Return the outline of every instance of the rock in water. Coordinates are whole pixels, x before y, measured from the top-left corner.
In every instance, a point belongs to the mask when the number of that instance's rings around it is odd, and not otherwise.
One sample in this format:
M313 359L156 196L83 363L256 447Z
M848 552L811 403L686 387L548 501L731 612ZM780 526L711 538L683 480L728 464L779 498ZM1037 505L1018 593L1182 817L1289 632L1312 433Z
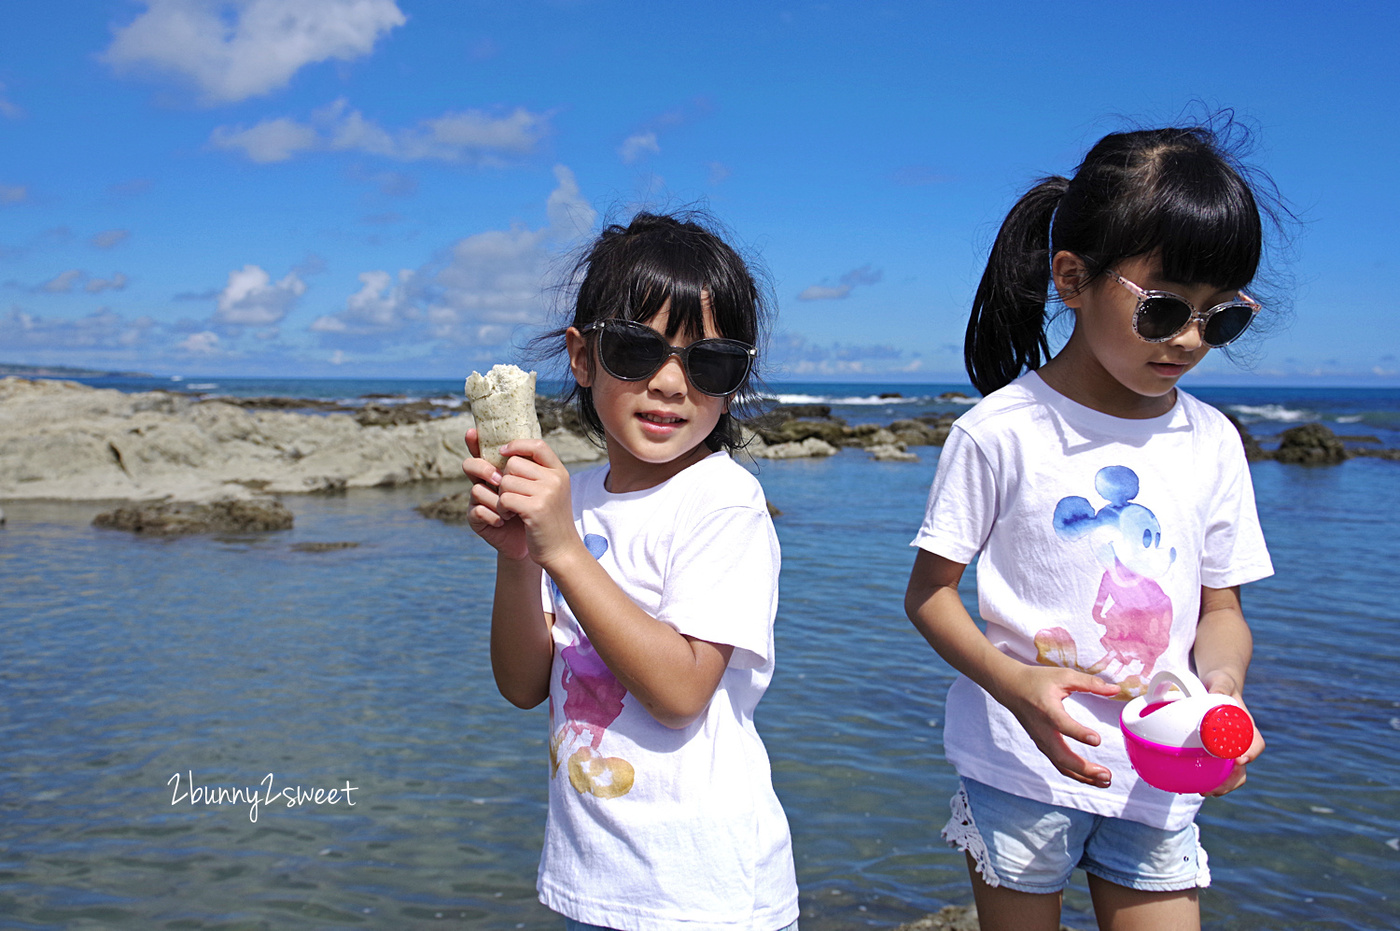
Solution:
M420 505L415 508L423 516L448 522L465 522L468 518L468 512L472 506L471 495L468 491L453 494L437 500Z
M201 533L236 533L287 530L293 526L293 516L285 506L273 499L225 499L203 503L165 501L120 508L99 514L93 521L95 527L158 535L171 535Z
M1348 453L1342 441L1324 424L1311 423L1289 429L1281 435L1280 446L1273 456L1277 461L1291 464L1322 465L1339 463L1348 459Z

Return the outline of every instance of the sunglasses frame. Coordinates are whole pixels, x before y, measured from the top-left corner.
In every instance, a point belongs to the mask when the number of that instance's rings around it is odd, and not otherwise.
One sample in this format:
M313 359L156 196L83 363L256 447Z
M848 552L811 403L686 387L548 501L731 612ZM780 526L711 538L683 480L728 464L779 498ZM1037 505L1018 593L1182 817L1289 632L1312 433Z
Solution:
M751 372L757 352L756 347L742 341L719 337L698 339L683 347L672 346L662 334L640 322L621 318L606 318L591 322L580 329L583 334L599 331L605 332L611 327L638 331L638 335L648 335L667 348L666 353L651 371L637 376L630 377L619 374L610 367L602 350L600 337L598 359L604 370L613 378L631 382L642 381L652 377L664 366L671 356L679 356L682 369L689 384L699 393L712 397L728 397L740 391ZM715 344L721 344L742 349L745 357L745 367L735 387L730 391L719 393L710 391L697 384L690 368L690 352L697 347L706 348Z
M1241 289L1236 300L1223 302L1203 311L1198 310L1193 303L1180 295L1168 291L1145 289L1123 277L1109 268L1107 274L1137 297L1138 301L1133 317L1133 329L1138 338L1151 343L1167 342L1177 337L1199 320L1201 325L1200 331L1202 342L1212 348L1219 348L1234 342L1247 331L1263 307ZM1144 335L1139 326L1139 321L1144 313L1146 302L1151 299L1169 299L1179 301L1187 307L1190 314L1184 323L1173 332L1163 337L1153 338ZM1223 342L1212 342L1206 338L1206 329L1210 321L1215 315L1233 307L1247 307L1250 311L1249 319L1236 335Z

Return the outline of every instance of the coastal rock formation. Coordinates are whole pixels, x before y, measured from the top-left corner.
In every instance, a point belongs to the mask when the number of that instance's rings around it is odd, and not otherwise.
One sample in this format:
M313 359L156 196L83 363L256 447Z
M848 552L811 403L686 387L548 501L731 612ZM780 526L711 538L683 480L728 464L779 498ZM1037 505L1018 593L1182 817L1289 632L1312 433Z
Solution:
M1348 458L1348 451L1342 441L1326 425L1312 423L1289 429L1281 435L1279 447L1273 456L1279 462L1310 465L1323 465L1340 463Z
M953 415L929 415L918 418L897 420L886 426L872 423L850 426L842 418L832 417L830 405L806 404L779 406L746 424L768 447L780 450L777 454L768 454L767 458L786 458L805 455L830 455L824 450L845 447L882 448L882 457L891 455L885 448L892 447L904 454L910 446L940 446L945 442L954 419ZM822 445L802 445L813 439L820 440ZM754 455L761 457L766 455L755 451Z
M95 527L158 535L173 535L199 533L238 533L286 530L293 526L293 517L290 511L277 500L269 498L230 498L206 503L176 502L165 501L120 508L99 514L92 523Z
M889 443L877 444L866 447L873 460L885 462L918 462L919 458L916 454L908 452L904 443Z
M419 513L426 517L452 523L466 522L468 518L468 512L472 506L470 490L460 492L420 505L415 508Z
M818 437L812 436L800 441L780 442L770 445L760 440L751 444L745 448L745 453L756 458L775 459L808 458L831 456L838 452L838 448Z
M327 492L436 479L464 479L460 464L466 453L464 434L474 423L469 413L448 411L423 420L421 408L402 418L375 409L362 419L344 412L320 413L326 402L281 399L275 406L271 399L207 400L166 392L130 394L70 382L0 378L0 499L140 500L165 499L204 501L246 496L250 490L265 494ZM564 461L585 461L601 458L599 449L571 434L548 437Z

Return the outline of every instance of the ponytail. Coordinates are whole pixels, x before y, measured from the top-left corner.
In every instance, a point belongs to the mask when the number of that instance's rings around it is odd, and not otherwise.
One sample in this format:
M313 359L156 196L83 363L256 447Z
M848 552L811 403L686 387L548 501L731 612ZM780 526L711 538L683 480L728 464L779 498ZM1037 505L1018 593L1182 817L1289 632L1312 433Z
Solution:
M966 369L973 384L984 396L1010 383L1026 369L1034 370L1050 357L1049 346L1045 331L1047 302L1050 283L1050 225L1054 213L1069 185L1069 179L1053 176L1042 179L1014 205L999 231L975 296L966 333L964 352Z

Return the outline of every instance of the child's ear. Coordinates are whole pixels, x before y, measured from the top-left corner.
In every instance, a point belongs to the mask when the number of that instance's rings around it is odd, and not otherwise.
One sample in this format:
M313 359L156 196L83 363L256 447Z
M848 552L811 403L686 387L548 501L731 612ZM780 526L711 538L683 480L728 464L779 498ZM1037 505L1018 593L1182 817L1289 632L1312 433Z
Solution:
M577 384L582 387L591 387L593 376L592 354L589 350L588 339L576 328L571 326L565 331L566 345L571 372Z
M1061 302L1072 309L1076 309L1079 303L1078 299L1088 281L1088 271L1083 259L1076 254L1066 251L1059 251L1053 256L1051 269L1053 282Z

